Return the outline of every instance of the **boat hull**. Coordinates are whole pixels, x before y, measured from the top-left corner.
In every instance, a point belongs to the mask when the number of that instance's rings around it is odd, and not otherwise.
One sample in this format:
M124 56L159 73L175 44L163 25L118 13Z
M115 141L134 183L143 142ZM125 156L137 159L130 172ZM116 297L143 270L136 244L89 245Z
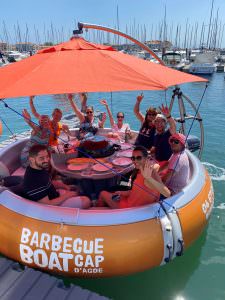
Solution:
M191 176L188 185L179 193L160 202L140 207L112 210L85 210L47 205L27 200L15 194L4 188L0 188L0 253L23 264L46 271L70 277L106 277L131 274L165 264L183 253L200 235L206 226L213 206L214 198L212 183L208 174L201 162L191 153L187 151L189 159ZM19 165L19 154L27 139L23 139L4 147L0 152L0 161L5 164L11 174Z
M164 229L161 220L165 215L163 210L157 214L160 210L160 206L154 208L154 212L151 211L151 205L147 208L142 208L149 210L150 219L144 219L129 223L129 217L127 217L127 224L123 224L117 221L118 224L111 225L107 224L95 225L70 224L65 224L64 220L56 222L48 221L34 217L30 217L9 209L7 204L2 204L0 208L1 219L0 224L0 252L10 258L32 267L59 274L68 276L87 277L105 277L129 274L142 271L163 264L172 259L172 254L164 253L167 245ZM213 204L213 192L211 182L207 172L205 175L205 182L200 192L187 205L176 209L180 223L183 239L185 249L193 243L199 236L205 227L207 223ZM89 223L92 224L91 220L100 218L103 213L109 216L109 212L102 212L96 216L96 212L90 211L87 215L89 219ZM0 194L6 197L10 197L11 192L5 191ZM75 222L78 210L73 210ZM132 209L127 210L128 215L133 213ZM120 214L120 211L113 211L112 214ZM167 213L170 213L171 208L169 208ZM173 237L170 242L174 242ZM178 254L174 253L174 257Z

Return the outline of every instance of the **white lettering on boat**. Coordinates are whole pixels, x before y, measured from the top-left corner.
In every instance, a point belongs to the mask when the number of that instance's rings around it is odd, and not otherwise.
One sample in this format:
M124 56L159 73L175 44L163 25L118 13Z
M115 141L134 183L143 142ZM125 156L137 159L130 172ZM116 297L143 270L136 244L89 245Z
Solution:
M20 256L22 261L27 264L34 264L42 268L47 268L50 270L57 270L67 272L71 269L71 264L74 273L103 273L103 268L101 268L101 264L104 260L103 251L103 246L104 238L96 238L92 240L84 240L80 238L62 237L59 235L51 235L47 233L40 233L37 231L32 232L29 228L23 228L22 230L20 242Z
M208 194L208 199L205 200L202 205L202 210L206 217L206 219L208 219L211 213L213 207L214 199L214 193L212 185Z

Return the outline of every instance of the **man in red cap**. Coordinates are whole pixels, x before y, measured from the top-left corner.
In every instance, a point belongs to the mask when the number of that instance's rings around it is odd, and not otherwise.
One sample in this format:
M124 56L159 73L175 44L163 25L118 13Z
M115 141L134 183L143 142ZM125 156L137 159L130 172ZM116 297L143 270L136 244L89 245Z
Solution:
M187 155L185 151L185 146L186 138L183 134L179 133L175 133L169 138L169 142L172 152L172 154L168 162L167 170L166 174L162 178L168 188L171 190L172 194L174 194L178 193L187 185L189 178L189 173L190 169L189 164L189 160Z

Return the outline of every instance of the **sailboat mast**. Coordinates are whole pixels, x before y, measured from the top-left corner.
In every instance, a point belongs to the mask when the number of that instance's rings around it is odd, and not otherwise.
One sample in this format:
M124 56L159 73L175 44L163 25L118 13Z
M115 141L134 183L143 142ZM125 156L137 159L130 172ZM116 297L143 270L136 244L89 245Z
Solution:
M213 12L214 0L212 0L211 10L210 15L209 27L208 31L207 44L206 45L208 49L209 47L210 38L211 28L212 16Z
M119 21L119 9L117 4L117 19L116 17L117 21L117 30L119 31L120 30ZM120 42L120 38L118 35L117 37L117 42L118 46Z

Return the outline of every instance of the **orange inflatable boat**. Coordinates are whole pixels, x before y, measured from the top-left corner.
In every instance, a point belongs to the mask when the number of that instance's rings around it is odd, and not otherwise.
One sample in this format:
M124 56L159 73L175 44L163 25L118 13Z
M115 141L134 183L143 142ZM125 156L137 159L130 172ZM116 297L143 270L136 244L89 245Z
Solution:
M135 208L112 210L84 210L44 205L27 200L1 187L0 192L0 253L10 258L32 267L68 276L89 277L103 277L130 274L168 263L177 256L182 255L186 248L192 244L199 236L207 224L213 206L214 198L212 185L208 174L198 159L188 151L191 168L191 175L189 183L182 192L159 203ZM22 146L22 142L18 141L0 150L0 159L11 172L16 166L15 159L13 164L9 164L9 158L11 154L17 152Z

